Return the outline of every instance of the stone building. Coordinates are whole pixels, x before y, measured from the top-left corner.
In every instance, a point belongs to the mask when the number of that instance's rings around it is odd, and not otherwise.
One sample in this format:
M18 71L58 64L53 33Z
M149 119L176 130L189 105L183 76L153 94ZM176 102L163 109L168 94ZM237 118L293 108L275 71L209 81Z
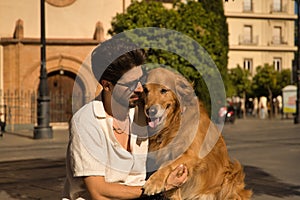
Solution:
M291 69L295 51L296 51L294 32L295 28L295 21L298 17L295 13L295 1L291 0L240 0L234 1L230 0L227 2L224 1L224 8L225 14L229 28L229 59L228 68L234 68L238 65L250 71L253 76L256 72L255 68L260 65L261 67L266 63L271 65L273 64L275 69L279 71L283 69Z
M46 26L46 65L48 76L48 83L51 99L51 122L67 122L72 114L71 99L74 87L79 93L79 104L88 100L91 92L95 90L95 82L89 74L88 66L82 65L93 48L106 39L110 37L107 33L112 19L117 13L122 13L130 3L130 0L115 1L101 0L45 0ZM40 1L32 0L21 1L17 0L1 0L0 5L0 114L0 119L8 122L13 128L18 124L36 124L36 94L38 87L40 71ZM294 13L294 0L231 0L224 2L224 8L229 28L229 69L239 65L255 74L255 67L266 63L273 64L277 70L291 68L296 48L294 44L294 23L297 17ZM83 76L78 70L83 68ZM76 77L79 83L74 85ZM163 0L169 3L170 0Z
M51 122L67 122L72 113L71 99L74 87L79 93L79 97L82 103L88 99L90 91L95 90L95 83L87 66L83 65L89 53L100 43L110 36L106 34L110 26L110 22L113 16L117 13L123 12L130 0L117 1L95 0L45 0L46 58L46 66L48 77L48 85L51 99L50 104ZM11 128L16 128L17 124L32 124L36 123L36 102L39 80L41 64L40 21L40 1L32 0L21 1L17 0L12 0L8 1L0 1L0 106L1 120L6 120L9 125L15 125ZM75 79L80 80L75 83Z

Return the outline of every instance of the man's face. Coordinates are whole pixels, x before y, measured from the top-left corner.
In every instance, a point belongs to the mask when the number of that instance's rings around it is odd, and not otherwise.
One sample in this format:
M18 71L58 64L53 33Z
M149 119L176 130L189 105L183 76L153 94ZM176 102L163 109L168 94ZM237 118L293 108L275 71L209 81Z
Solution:
M143 85L146 79L145 75L143 73L141 66L136 66L138 67L134 67L123 75L115 85L113 91L113 98L119 103L124 106L131 108L135 107L141 100L143 91Z

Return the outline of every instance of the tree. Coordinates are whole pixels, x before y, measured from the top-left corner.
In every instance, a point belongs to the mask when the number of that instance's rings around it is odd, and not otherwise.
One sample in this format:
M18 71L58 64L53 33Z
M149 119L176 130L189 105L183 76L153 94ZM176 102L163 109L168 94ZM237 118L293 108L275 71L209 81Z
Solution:
M239 65L235 68L233 68L228 71L229 76L228 74L229 81L230 81L233 88L234 94L230 95L231 96L244 96L248 93L250 92L251 87L250 72L247 70L242 69Z
M271 95L274 97L281 95L281 90L286 86L290 84L291 84L291 70L289 69L285 69L280 72L276 71L272 65L265 64L263 68L260 66L256 68L257 72L253 79L252 88L255 93L258 96L268 96L270 99Z
M232 94L228 95L231 96L237 96L241 97L245 100L246 100L246 96L250 91L251 87L250 72L247 70L242 69L239 65L237 67L229 70L228 72L229 76L228 75L229 80L232 90ZM243 113L244 119L246 114L244 111ZM244 102L245 104L245 101ZM244 106L245 108L245 105Z
M273 93L274 97L275 97L282 94L282 88L283 88L288 85L290 85L292 81L291 78L291 73L292 73L290 69L284 69L279 73L277 75L277 86L274 91Z
M279 72L275 71L274 67L272 65L266 64L262 67L263 66L258 66L256 69L257 73L253 78L252 87L254 92L259 96L267 96L270 104L270 116L272 119L273 109L273 94L275 90L276 92L278 82Z
M223 47L219 49L213 51L212 53L217 55L221 62L225 62L224 65L227 66L228 64L228 50L229 46L228 35L228 26L224 12L223 0L215 0L212 4L212 0L199 0L201 3L205 11L211 13L216 18L213 21L216 31L214 32L218 35L215 36L216 39L217 37L219 41L222 41L221 45L223 45ZM227 73L227 67L226 70L222 73ZM226 76L227 75L223 76L226 77Z
M109 31L109 34L114 35L130 29L149 27L156 27L165 28L178 31L190 37L203 46L218 68L225 83L227 82L228 42L228 28L224 14L222 0L215 1L221 7L217 12L206 6L208 1L205 3L192 1L188 1L185 3L178 1L173 4L173 9L168 9L163 6L161 2L153 1L133 1L127 9L126 13L120 14L113 18L112 23L112 27ZM191 47L189 53L196 55L202 59L203 71L200 76L193 66L189 62L178 55L159 49L147 49L148 53L148 62L157 63L168 65L177 70L181 73L194 84L195 91L199 98L209 107L210 102L209 95L206 85L201 76L206 75L211 76L209 67L205 68L205 66L211 61L203 58L204 53L190 45ZM165 41L159 41L161 42L173 46L178 49L189 45L174 38L169 38ZM143 36L144 40L138 42L147 42L147 36Z

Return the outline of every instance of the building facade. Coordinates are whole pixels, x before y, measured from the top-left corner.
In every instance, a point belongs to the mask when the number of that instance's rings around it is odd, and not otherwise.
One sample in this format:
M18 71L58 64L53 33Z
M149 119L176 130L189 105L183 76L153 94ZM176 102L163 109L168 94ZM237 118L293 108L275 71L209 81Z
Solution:
M97 0L45 0L46 67L48 76L48 84L50 99L50 108L51 122L67 122L72 114L72 94L74 89L79 93L80 103L85 103L91 96L91 92L97 90L97 82L90 73L88 66L83 65L93 48L110 36L106 34L110 27L110 23L113 17L118 13L122 13L129 4L130 0L117 1ZM8 1L2 0L0 3L0 120L5 121L10 125L25 124L36 124L36 113L37 93L39 82L41 63L41 47L40 36L41 24L40 1L32 0L21 1L17 0L12 0Z
M78 92L79 104L85 103L97 88L95 81L90 75L89 68L83 64L86 60L89 53L100 43L110 37L107 33L111 26L111 20L118 13L124 12L131 0L114 1L102 0L45 0L46 56L46 65L48 76L48 84L51 101L51 122L66 122L72 114L72 95L74 87ZM36 124L36 99L41 65L40 60L40 1L32 0L22 1L18 0L0 0L0 120L4 120L9 124ZM294 22L297 17L294 13L294 0L231 0L224 2L224 8L229 28L229 63L228 68L233 68L239 65L255 74L255 67L264 63L273 64L277 70L291 68L296 48L294 44Z
M238 0L236 1L232 1L224 2L224 9L229 29L229 57L228 68L234 68L238 65L245 69L249 70L253 76L256 72L255 67L267 64L273 65L276 70L280 71L283 69L292 69L292 63L294 59L294 54L297 49L295 45L295 38L294 34L295 30L295 21L298 17L295 13L295 1L291 0Z

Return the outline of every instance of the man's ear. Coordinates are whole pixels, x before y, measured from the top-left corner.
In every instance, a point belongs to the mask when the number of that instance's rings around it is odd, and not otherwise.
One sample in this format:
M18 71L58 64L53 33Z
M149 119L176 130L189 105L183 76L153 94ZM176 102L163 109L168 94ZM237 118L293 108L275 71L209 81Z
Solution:
M101 80L101 84L104 90L109 91L111 91L111 87L112 85L110 81L105 80Z

